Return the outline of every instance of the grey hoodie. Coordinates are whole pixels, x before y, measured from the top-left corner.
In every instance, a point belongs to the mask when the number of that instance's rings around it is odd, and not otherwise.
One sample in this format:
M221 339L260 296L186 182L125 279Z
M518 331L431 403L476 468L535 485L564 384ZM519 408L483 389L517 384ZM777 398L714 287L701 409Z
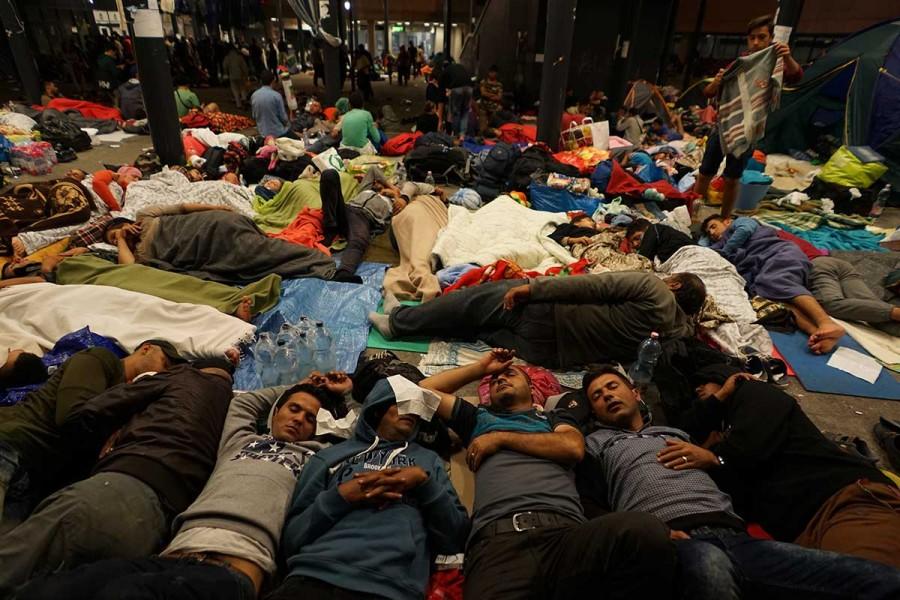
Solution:
M213 537L206 531L204 551L235 555L235 533L248 539L250 543L242 543L239 557L254 562L270 573L274 571L276 553L286 512L301 470L312 455L328 445L313 441L290 443L276 441L270 434L275 403L288 388L283 386L241 394L232 400L222 433L216 466L201 494L186 510L176 517L173 527L179 532L166 551L199 551L191 545L192 528L223 529L221 544L217 547ZM258 423L267 416L265 425Z

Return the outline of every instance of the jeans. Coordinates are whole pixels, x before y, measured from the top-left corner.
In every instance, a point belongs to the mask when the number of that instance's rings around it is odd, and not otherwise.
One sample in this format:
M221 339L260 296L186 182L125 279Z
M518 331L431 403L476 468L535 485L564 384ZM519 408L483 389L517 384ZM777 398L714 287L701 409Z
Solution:
M698 171L702 174L711 177L715 176L723 159L727 160L723 173L723 177L730 179L739 179L743 172L744 168L752 155L753 149L752 147L739 157L730 155L725 156L721 146L718 130L714 129L709 135L706 148Z
M68 600L194 600L255 600L256 592L252 582L248 577L225 566L184 558L147 557L134 560L120 559L109 559L82 566L73 570L58 573L44 579L33 580L21 588L16 595L17 600L54 600L64 598Z
M544 528L500 534L478 540L466 550L464 598L482 600L568 600L580 598L637 600L642 599L662 599L670 597L675 571L676 558L665 526L647 513L621 512L560 528Z
M340 588L323 581L303 576L291 576L286 578L282 584L265 597L265 600L385 600L383 597Z
M472 287L458 290L417 306L401 306L392 313L390 319L391 331L398 337L417 335L452 338L468 341L481 340L495 347L502 347L516 350L519 356L531 363L554 367L559 364L557 348L554 303L526 303L508 311L502 308L502 300L508 289L526 283L520 279L485 283Z
M701 527L688 532L692 539L676 541L679 564L679 586L682 598L696 600L721 600L755 597L777 600L862 598L876 600L900 597L900 571L878 563L835 553L805 548L793 544L752 538L743 531L725 528Z
M472 89L469 85L450 89L449 108L452 131L453 135L465 135L468 130L468 123L472 93Z

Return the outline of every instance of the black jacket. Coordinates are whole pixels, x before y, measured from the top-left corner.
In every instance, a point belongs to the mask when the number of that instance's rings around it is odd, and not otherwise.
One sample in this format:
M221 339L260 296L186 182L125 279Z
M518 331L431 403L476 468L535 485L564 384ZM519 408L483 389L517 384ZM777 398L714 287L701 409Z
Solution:
M203 487L215 464L222 429L232 395L231 384L224 378L195 369L188 365L179 365L166 372L143 378L131 384L121 384L96 397L71 416L69 426L81 430L96 441L104 440L119 428L117 436L111 448L96 464L94 472L118 472L130 475L144 482L156 491L164 505L174 513L180 513L191 503Z

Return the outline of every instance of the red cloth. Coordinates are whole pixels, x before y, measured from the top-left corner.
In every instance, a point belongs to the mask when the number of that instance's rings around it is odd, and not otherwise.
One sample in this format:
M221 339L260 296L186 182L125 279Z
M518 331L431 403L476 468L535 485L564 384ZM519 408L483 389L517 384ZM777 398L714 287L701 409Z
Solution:
M532 143L536 141L537 129L536 125L525 125L514 123L507 123L499 126L500 135L499 137L500 141L513 144L520 143Z
M510 279L523 279L543 276L574 275L583 274L589 262L583 259L564 267L552 267L544 273L533 271L524 271L515 263L504 260L500 260L495 263L467 271L452 285L443 290L443 295L456 290L477 285L486 282Z
M820 256L825 256L829 254L828 250L822 249L816 247L806 240L803 239L782 229L776 229L777 236L783 239L792 242L798 246L810 260Z
M565 111L562 116L561 125L561 131L564 131L570 128L572 124L581 124L586 117L587 119L587 115L577 114L571 114Z
M93 173L92 180L92 186L93 190L101 199L111 211L120 211L121 208L114 195L109 188L109 184L113 181L113 177L114 173L110 170L102 170Z
M532 393L532 400L533 404L543 407L547 399L552 396L562 393L562 389L561 385L553 373L543 367L528 365L516 365L516 367L522 369L527 375L530 380ZM478 388L479 399L481 404L490 404L490 387L491 375L483 377Z
M63 111L74 109L87 118L96 119L112 119L118 121L123 121L121 113L118 109L86 101L63 98L55 98L48 103L47 108Z
M216 133L229 132L238 132L242 130L251 128L256 125L254 120L244 116L235 114L220 112L206 114L211 130Z
M339 115L336 107L328 107L323 109L323 113L328 121L335 121Z
M618 161L612 161L612 169L606 191L608 197L619 195L641 196L644 190L653 188L664 195L668 200L684 200L690 206L691 202L700 196L692 191L680 192L668 182L662 180L645 184L640 182L622 168Z
M288 242L316 249L330 256L330 250L321 244L324 239L324 233L322 224L323 214L321 209L304 208L290 225L280 232L267 234L271 238L281 239Z
M407 133L398 134L388 139L383 145L379 154L386 156L403 156L412 150L417 139L423 135L421 132Z
M189 159L195 156L201 156L205 153L207 146L189 134L183 137L183 146L186 158Z
M204 113L198 112L191 112L180 118L180 123L187 128L203 128L210 127L211 123L210 119Z
M461 568L438 570L432 573L426 594L425 600L463 600L463 592L464 576Z

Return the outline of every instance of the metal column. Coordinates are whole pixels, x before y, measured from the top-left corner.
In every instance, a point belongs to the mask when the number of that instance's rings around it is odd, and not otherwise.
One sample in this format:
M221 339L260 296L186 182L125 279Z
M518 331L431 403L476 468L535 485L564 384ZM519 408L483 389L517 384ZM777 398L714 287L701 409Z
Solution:
M544 47L544 57L540 95L540 102L537 139L546 143L552 148L557 147L566 92L577 5L577 0L555 0L548 2L547 13L547 23Z
M25 24L19 17L14 4L14 0L6 0L0 3L0 18L7 33L10 48L23 90L26 99L32 104L40 104L41 92L40 76L25 30Z

